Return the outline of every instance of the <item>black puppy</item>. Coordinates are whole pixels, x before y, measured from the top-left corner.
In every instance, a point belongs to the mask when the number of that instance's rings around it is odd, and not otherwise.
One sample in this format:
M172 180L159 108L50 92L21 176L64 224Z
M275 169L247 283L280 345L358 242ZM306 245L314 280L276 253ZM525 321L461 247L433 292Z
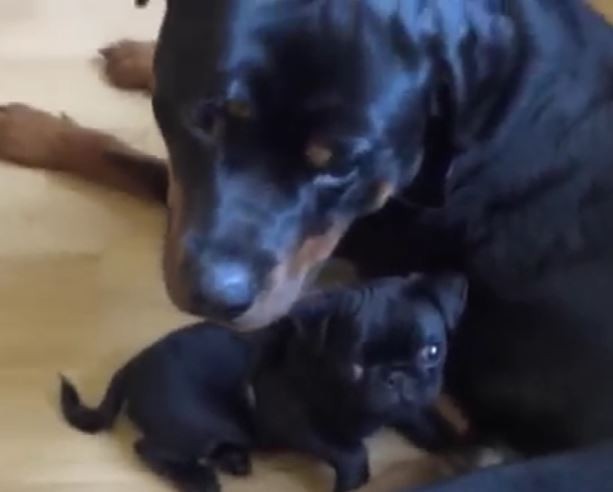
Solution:
M463 278L445 275L429 277L416 275L406 279L386 279L358 289L345 289L314 295L297 306L289 316L262 330L242 335L210 323L201 323L172 333L140 353L115 374L101 404L95 410L83 406L73 385L63 378L61 400L64 416L71 425L88 433L110 428L125 401L128 415L144 434L135 446L136 452L153 470L176 484L183 491L219 489L212 466L237 475L250 473L249 449L291 449L311 454L329 462L336 471L336 491L353 489L368 481L368 458L362 439L386 424L399 424L422 445L436 448L450 432L430 408L440 391L448 332L455 327L464 305L466 285Z

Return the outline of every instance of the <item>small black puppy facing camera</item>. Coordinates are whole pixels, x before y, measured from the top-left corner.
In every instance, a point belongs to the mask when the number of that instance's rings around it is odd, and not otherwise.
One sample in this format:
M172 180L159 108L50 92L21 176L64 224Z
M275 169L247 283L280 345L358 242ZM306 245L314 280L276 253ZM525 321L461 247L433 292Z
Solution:
M265 328L249 333L240 334L211 323L202 323L172 332L136 356L114 375L101 404L93 410L82 405L76 389L66 378L62 379L61 401L64 417L73 426L90 434L110 428L124 403L128 416L143 433L134 450L153 471L170 481L181 491L217 491L219 487L214 468L236 475L247 475L250 470L250 450L292 450L306 453L328 462L336 472L335 491L342 492L357 488L369 480L369 465L363 439L385 425L395 426L421 446L435 450L453 438L449 427L432 408L441 388L448 336L457 323L465 302L466 282L452 275L417 276L385 279L361 286L314 294L301 301L287 316Z

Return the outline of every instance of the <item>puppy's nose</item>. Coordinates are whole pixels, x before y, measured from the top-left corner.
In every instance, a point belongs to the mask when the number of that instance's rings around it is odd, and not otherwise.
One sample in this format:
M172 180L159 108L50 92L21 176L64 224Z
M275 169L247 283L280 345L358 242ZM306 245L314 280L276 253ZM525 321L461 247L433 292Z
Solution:
M208 265L203 269L200 283L202 300L210 310L221 315L234 317L243 313L253 304L257 291L257 286L254 276L246 265L234 260L219 260Z

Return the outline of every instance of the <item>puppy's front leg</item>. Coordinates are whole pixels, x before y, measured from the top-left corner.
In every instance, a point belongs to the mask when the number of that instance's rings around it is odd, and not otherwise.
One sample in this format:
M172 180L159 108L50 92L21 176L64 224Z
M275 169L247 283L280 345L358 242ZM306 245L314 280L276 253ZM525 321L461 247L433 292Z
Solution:
M211 459L216 466L223 471L234 476L246 476L250 474L252 470L252 465L250 456L248 450L242 446L229 444L224 444L212 453Z
M356 489L367 483L370 477L368 457L367 451L364 445L360 444L359 446L349 449L334 449L330 451L329 463L334 468L336 475L334 492L345 492Z
M221 488L214 470L210 466L201 466L195 458L159 444L144 436L134 444L134 451L149 468L162 478L171 482L179 492L220 492Z

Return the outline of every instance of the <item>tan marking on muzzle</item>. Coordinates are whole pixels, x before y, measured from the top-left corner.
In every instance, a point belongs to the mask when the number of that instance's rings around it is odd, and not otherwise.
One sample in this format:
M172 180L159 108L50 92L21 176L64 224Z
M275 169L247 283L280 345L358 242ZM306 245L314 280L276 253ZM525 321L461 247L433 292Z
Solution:
M373 208L374 210L378 210L384 207L393 194L394 190L393 186L389 182L383 181L378 184L375 193Z
M338 243L347 227L337 225L332 227L322 235L307 238L300 246L289 260L289 273L293 275L312 268L316 264L328 258Z
M310 237L303 241L286 260L280 263L270 274L268 288L257 297L253 306L243 315L235 321L239 328L248 329L262 326L286 314L301 294L311 272L322 262L329 257L346 229L346 224L336 224L325 233L319 236Z
M174 177L171 169L169 172L169 181L167 199L168 210L166 235L165 239L163 261L163 265L166 287L169 295L174 304L181 309L187 310L191 309L189 297L189 288L183 280L180 271L180 266L183 262L185 257L185 250L182 244L181 235L184 228L185 216L185 199L183 190L181 186Z

